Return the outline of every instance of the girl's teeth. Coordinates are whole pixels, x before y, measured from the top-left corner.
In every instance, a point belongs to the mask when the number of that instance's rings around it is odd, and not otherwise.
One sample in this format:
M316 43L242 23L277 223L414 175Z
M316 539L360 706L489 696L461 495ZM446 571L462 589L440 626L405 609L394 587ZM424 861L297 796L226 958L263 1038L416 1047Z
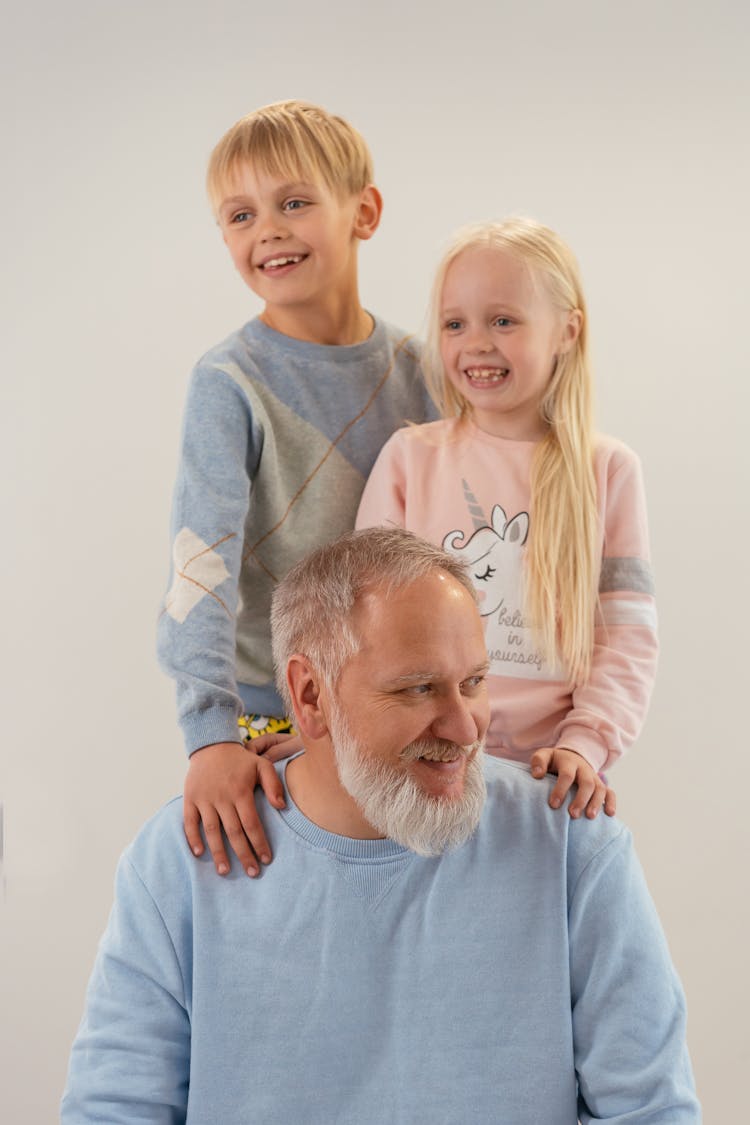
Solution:
M496 384L502 381L508 373L508 369L497 369L490 371L481 371L468 370L466 373L469 378L475 382L490 384Z

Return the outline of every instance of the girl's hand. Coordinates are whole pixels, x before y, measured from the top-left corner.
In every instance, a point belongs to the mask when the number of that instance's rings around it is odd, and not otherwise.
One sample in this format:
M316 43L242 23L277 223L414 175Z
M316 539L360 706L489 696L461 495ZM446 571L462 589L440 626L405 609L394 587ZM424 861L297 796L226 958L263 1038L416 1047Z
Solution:
M558 747L538 749L531 758L531 773L536 778L543 778L547 772L557 774L558 780L549 797L549 805L553 808L559 808L572 785L577 784L577 792L569 804L569 815L575 819L585 811L587 817L592 819L597 816L603 805L606 815L613 816L616 811L616 796L614 790L609 788L588 762L578 752Z
M271 850L255 807L253 792L256 784L260 783L271 805L278 809L285 805L283 787L271 761L261 758L239 743L230 742L209 745L194 752L190 759L184 793L184 831L193 855L200 856L205 850L200 831L201 822L218 875L227 875L231 866L222 835L222 828L245 872L252 877L259 873L258 859L264 864L271 863Z

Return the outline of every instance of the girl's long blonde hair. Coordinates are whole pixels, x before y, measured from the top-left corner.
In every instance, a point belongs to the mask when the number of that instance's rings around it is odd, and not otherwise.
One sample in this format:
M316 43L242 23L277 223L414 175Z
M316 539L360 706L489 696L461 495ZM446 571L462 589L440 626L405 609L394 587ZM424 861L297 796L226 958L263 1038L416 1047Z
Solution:
M563 670L570 684L584 683L590 673L600 566L600 533L593 459L593 383L588 354L587 316L578 266L572 251L554 231L525 217L466 227L456 234L439 265L432 290L424 361L427 386L443 417L469 417L472 409L446 376L441 359L441 297L447 269L460 254L470 248L500 249L525 263L562 315L578 310L581 317L580 332L569 350L559 355L540 409L547 430L536 451L531 474L530 530L524 562L524 610L546 659Z

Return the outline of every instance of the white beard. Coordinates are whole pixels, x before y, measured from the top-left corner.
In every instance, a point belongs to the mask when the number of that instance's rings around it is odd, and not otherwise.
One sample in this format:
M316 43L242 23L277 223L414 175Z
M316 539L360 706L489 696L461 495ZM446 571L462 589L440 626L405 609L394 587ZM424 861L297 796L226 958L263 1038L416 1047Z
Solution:
M379 832L420 855L433 856L462 844L473 834L480 820L486 796L486 786L482 769L483 743L461 748L438 740L422 740L405 747L401 754L402 761L408 762L437 747L456 749L467 756L476 751L467 764L462 796L455 798L428 795L406 771L399 771L382 762L374 761L352 735L345 717L335 703L328 720L340 781L359 806L369 824Z

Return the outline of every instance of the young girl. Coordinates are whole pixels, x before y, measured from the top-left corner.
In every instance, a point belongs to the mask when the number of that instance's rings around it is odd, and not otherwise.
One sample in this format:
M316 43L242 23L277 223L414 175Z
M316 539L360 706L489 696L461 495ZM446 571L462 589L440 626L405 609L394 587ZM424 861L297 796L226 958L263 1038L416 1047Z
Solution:
M465 229L457 235L439 265L432 295L425 360L427 383L444 419L400 430L383 446L360 503L357 527L396 523L464 558L470 567L484 620L490 667L488 681L492 718L486 746L490 753L530 764L534 775L559 774L549 802L557 808L573 782L579 787L570 805L571 816L615 813L614 794L600 778L638 735L647 709L656 665L656 621L643 487L638 459L624 444L594 433L585 305L577 265L571 251L553 231L531 220L515 218Z

